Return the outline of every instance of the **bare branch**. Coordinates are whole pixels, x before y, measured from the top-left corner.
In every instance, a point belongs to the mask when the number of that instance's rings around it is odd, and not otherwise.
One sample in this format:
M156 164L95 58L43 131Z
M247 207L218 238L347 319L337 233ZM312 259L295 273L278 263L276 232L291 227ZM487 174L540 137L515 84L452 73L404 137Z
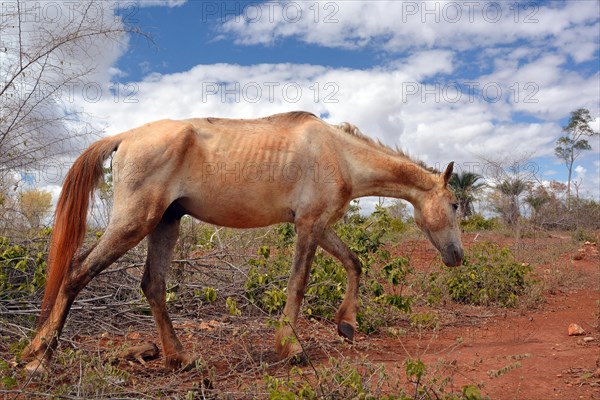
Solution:
M113 3L96 0L90 0L79 5L77 11L70 10L69 16L49 25L41 21L30 21L23 17L27 12L19 1L3 18L2 25L5 46L1 49L5 56L0 67L0 104L0 161L4 169L21 169L47 158L69 151L78 139L94 132L90 128L72 132L72 126L87 125L83 119L84 113L73 107L72 88L89 82L96 70L98 48L112 42L119 43L130 34L142 35L152 43L151 38L137 28L129 26L118 17L113 15ZM100 10L114 18L92 18L92 10ZM65 92L69 90L69 103L62 98Z

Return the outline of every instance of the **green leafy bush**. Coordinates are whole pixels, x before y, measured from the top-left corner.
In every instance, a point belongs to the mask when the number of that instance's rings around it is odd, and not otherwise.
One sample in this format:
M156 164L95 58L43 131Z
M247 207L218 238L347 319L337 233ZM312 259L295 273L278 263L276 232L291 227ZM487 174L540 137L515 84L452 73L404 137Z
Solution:
M287 282L290 272L293 250L291 245L288 249L278 249L272 257L268 247L261 247L258 251L258 257L250 260L251 267L245 284L246 296L249 300L266 312L272 314L281 312L287 299ZM307 315L330 319L335 315L336 308L343 298L346 286L346 274L343 267L330 257L319 251L315 256L312 267L311 275L305 293L305 310Z
M458 267L445 269L444 281L451 299L457 302L478 305L489 305L494 304L506 307L513 307L517 305L518 297L527 292L533 282L530 276L532 269L528 264L517 262L509 248L502 248L495 244L486 242L472 246L467 251L462 266Z
M305 308L307 315L330 319L334 317L337 307L343 299L346 290L347 282L345 269L334 259L320 250L315 256L310 276L305 295Z
M484 230L492 230L497 229L500 225L497 218L486 218L479 214L474 214L468 218L460 221L460 225L461 229L465 232L474 232Z
M41 245L34 242L26 247L23 245L10 243L7 238L0 237L0 300L8 300L21 299L29 296L45 285L45 255L42 250Z
M574 241L579 242L587 242L596 243L597 239L595 235L591 232L584 229L578 229L573 233L573 237Z
M269 399L274 400L315 399L329 398L334 399L370 399L374 400L379 397L371 396L369 388L365 386L364 377L358 369L351 365L330 357L331 366L317 371L320 377L318 384L309 381L302 370L298 368L293 368L290 372L291 378L279 378L268 375L265 378L266 387L269 394ZM373 367L368 368L370 373L375 372Z
M437 370L432 371L420 360L408 359L405 363L406 380L411 384L407 387L402 387L398 381L394 382L386 372L383 365L365 363L349 362L343 359L329 358L330 365L325 368L320 368L313 370L319 379L310 379L311 375L298 368L292 368L287 377L274 377L267 374L264 379L269 400L315 399L353 399L376 400L412 400L416 399L429 400L439 399L450 400L489 400L481 394L479 388L473 385L464 385L459 393L455 392L452 383L452 378L447 376L440 376Z
M291 250L289 245L283 246L272 256L269 246L263 246L258 249L257 253L257 257L249 260L251 267L248 273L248 277L245 283L245 295L251 302L263 310L270 314L280 312L283 308L287 297L285 291L286 285L291 263Z

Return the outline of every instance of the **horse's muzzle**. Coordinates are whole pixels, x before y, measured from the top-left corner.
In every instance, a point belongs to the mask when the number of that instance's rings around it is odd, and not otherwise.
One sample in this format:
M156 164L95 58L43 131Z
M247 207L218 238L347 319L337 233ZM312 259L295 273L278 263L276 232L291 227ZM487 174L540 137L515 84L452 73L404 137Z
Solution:
M458 266L462 264L463 256L464 256L462 246L458 246L454 244L449 244L445 249L442 255L442 260L446 266L453 267Z

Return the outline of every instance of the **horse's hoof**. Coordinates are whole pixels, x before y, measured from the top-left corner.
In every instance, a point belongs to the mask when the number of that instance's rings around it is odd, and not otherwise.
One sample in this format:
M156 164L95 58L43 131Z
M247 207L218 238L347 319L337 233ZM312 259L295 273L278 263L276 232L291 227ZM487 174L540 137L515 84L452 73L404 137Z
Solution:
M49 373L49 369L46 362L35 359L27 364L24 369L26 374L31 377L46 377Z
M308 359L304 353L298 353L291 356L290 355L289 361L291 365L296 366L307 366L309 363Z
M177 371L182 372L186 372L194 370L203 370L204 368L202 360L200 357L198 357L181 363L181 368Z
M167 371L182 372L190 371L194 369L202 369L202 361L201 357L193 354L185 352L173 357L168 357L165 361Z
M351 342L353 342L354 334L355 330L353 326L346 322L341 322L339 323L338 328L338 334L346 339Z

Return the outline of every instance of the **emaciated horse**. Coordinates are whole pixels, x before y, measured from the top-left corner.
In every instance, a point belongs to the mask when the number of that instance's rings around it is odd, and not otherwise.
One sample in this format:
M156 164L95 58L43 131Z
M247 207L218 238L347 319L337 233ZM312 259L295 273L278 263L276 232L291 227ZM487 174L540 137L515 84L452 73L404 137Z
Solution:
M193 364L194 356L182 348L167 312L165 278L177 239L180 219L187 214L206 222L227 227L244 228L262 227L283 222L295 223L297 241L281 324L275 335L276 350L281 358L301 355L301 347L293 338L314 254L318 245L339 260L347 270L347 292L336 314L337 332L349 340L353 339L357 324L358 290L361 267L359 259L340 239L331 227L343 215L351 200L365 196L384 196L404 199L412 203L416 222L440 253L445 264L453 267L462 263L463 251L456 220L457 200L447 187L453 166L451 162L443 174L437 175L421 167L404 155L366 137L350 124L331 125L308 112L290 112L252 120L216 119L162 120L95 142L79 157L67 174L57 206L48 263L48 275L36 336L22 354L28 371L45 370L55 348L70 308L79 292L97 275L147 236L148 252L141 287L150 305L162 344L167 369L176 369ZM114 206L109 226L94 247L80 253L85 231L88 206L96 184L103 175L103 164L113 152Z

